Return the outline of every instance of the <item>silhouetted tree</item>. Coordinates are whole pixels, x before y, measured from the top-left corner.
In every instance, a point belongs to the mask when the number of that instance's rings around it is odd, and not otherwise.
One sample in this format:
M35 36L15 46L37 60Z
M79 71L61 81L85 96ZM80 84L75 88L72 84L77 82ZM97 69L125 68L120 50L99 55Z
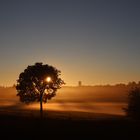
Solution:
M134 80L133 82L129 82L127 86L130 88L133 88L137 86L137 84Z
M125 108L126 115L129 117L137 119L140 119L140 87L136 87L132 89L131 89L128 96L128 104L127 108Z
M40 111L41 119L43 116L43 109L42 102L46 102L56 95L56 93L57 89L61 88L61 87L64 83L64 81L60 78L59 77L61 73L61 72L54 67L49 65L48 64L44 65L41 63L35 63L35 65L29 66L19 75L19 80L18 78L16 88L18 93L16 94L20 97L20 101L27 103L38 101L40 102Z

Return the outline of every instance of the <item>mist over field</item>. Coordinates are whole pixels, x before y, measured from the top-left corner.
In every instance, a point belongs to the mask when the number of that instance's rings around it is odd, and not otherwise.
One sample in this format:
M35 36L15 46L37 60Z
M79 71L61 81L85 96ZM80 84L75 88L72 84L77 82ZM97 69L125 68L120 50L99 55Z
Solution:
M47 104L43 104L43 110L64 111L69 111L96 113L102 113L116 115L124 115L124 112L122 108L126 106L127 103L128 87L124 86L83 86L79 87L64 87L58 91L57 95L46 103ZM39 110L40 105L39 102L28 105L20 102L18 96L16 96L16 89L12 87L10 88L0 88L0 110L1 112L18 113L22 113L26 111L26 113L34 112L34 110Z

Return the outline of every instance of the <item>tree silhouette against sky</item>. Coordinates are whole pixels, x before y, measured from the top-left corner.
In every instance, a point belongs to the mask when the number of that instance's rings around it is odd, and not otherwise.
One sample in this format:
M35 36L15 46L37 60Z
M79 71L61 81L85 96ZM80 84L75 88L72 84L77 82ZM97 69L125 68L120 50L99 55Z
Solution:
M40 113L41 119L43 116L43 108L42 103L45 102L46 104L47 100L49 100L56 95L57 89L60 89L61 87L64 83L64 81L60 78L58 77L61 75L61 71L58 70L54 67L47 64L43 65L42 63L35 63L35 65L29 66L23 71L25 72L20 73L19 78L17 81L17 83L16 88L18 93L16 94L20 97L20 101L27 103L34 102L36 101L40 102Z
M126 108L124 108L125 111L127 116L132 118L135 119L139 119L140 121L140 85L138 84L137 86L132 88L129 92L128 97L128 104Z

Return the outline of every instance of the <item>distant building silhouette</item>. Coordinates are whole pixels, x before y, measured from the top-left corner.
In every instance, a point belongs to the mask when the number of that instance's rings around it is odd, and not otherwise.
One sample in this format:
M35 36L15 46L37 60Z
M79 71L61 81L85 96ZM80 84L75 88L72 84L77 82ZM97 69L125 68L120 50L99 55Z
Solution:
M78 81L78 86L82 86L82 81Z

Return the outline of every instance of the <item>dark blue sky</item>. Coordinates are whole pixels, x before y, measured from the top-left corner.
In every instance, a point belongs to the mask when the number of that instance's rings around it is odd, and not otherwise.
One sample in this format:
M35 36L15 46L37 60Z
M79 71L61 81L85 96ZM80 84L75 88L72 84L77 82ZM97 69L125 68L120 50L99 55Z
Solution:
M68 85L76 85L78 80L82 80L84 84L103 84L107 83L111 84L116 83L140 80L140 36L140 0L130 0L27 0L0 0L0 62L1 66L0 71L0 84L11 85L17 81L19 73L25 69L27 65L31 65L37 62L41 62L48 63L55 66L62 71L62 76Z

